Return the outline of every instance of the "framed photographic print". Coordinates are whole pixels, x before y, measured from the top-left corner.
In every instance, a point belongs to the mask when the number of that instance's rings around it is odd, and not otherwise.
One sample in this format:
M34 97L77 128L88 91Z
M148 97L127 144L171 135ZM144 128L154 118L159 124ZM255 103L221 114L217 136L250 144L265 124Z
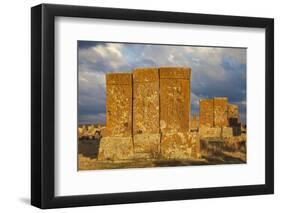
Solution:
M31 84L32 94L31 187L31 204L40 208L51 208L98 205L161 201L266 194L274 193L274 20L269 18L244 17L186 13L77 6L43 4L31 8Z

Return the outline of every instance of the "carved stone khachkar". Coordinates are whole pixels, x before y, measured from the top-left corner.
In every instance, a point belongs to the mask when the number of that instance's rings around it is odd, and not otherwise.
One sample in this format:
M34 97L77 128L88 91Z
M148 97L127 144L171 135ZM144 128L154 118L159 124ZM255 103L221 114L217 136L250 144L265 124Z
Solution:
M191 157L200 157L199 150L199 138L198 134L189 132L190 96L190 84L191 68L166 67L161 68L139 68L134 70L133 74L125 73L112 73L106 75L106 127L108 136L101 139L98 160L121 160L135 158L152 158L175 159L185 159Z
M201 128L204 127L213 127L214 125L214 103L213 99L201 99L199 103L199 124Z
M145 157L150 158L157 158L159 154L160 150L160 139L159 116L159 73L157 68L138 68L133 71L133 135L134 149L136 156L141 158Z
M106 75L106 123L107 137L103 137L100 142L98 160L119 160L132 158L133 154L132 129L132 75L128 73L111 73Z
M106 125L108 132L109 136L117 136L128 137L132 136L132 75L128 73L114 73L106 75Z
M184 68L164 67L159 69L160 85L160 119L161 141L161 156L166 159L184 159L192 156L192 136L189 132L189 124L190 102L190 84L191 68Z
M159 69L160 85L160 126L162 134L179 131L188 131L189 127L190 100L190 82L191 68L180 68L168 67L164 67Z
M241 135L241 123L239 113L238 107L237 105L229 104L228 107L228 123L231 128L232 126L233 135L237 136Z
M233 126L240 123L240 118L239 113L238 106L233 104L228 104L228 109L227 114L228 118L229 126Z
M227 126L228 124L227 115L228 103L228 99L225 97L215 97L214 100L214 126L217 127Z

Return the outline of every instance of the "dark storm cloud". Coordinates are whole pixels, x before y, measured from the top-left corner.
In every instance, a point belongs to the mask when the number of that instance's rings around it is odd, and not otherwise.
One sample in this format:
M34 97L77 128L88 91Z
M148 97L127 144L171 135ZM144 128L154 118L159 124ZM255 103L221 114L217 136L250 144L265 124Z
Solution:
M204 98L210 98L216 96L226 96L231 103L238 104L242 120L246 122L246 49L232 48L221 48L201 47L179 46L155 45L116 43L82 42L80 40L78 53L79 61L79 122L83 123L98 122L105 123L105 73L110 72L128 72L137 67L185 66L192 67L191 94L191 110L192 114L198 113L199 99Z

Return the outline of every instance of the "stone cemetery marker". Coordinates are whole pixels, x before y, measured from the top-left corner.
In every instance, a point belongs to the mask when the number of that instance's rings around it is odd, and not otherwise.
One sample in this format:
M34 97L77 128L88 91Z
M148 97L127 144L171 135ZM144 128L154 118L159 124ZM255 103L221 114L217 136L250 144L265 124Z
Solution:
M228 111L227 113L229 126L235 126L239 124L240 122L240 118L239 113L238 106L233 104L228 104Z
M106 127L108 132L108 136L118 136L127 137L132 135L132 75L128 73L111 73L106 75Z
M136 153L140 153L147 154L146 157L152 158L157 156L160 150L159 118L159 73L157 68L138 68L133 71L133 127L134 145L134 149ZM142 155L143 158L146 155Z
M160 81L160 119L161 141L161 154L162 158L167 159L185 159L191 157L193 153L192 153L194 144L192 144L193 140L191 135L188 133L189 129L190 98L190 86L191 68L184 68L164 67L159 69Z
M135 69L133 72L133 134L152 133L159 133L159 76L157 68L145 68L141 69Z
M213 127L214 123L214 103L213 99L201 99L199 105L199 113L200 119L199 117L200 127Z
M190 99L190 86L191 68L166 67L161 67L163 68L159 68L160 82L160 127L162 133L182 131L187 131L189 128Z
M225 97L215 97L214 100L214 126L219 127L228 126L227 112L228 106L228 99Z

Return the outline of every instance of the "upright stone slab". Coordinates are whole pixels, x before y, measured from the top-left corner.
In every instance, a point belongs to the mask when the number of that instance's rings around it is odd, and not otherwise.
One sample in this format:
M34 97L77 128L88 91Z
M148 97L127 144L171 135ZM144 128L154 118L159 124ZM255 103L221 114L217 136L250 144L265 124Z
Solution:
M199 118L200 128L203 127L213 127L214 125L214 103L213 99L201 99L199 103Z
M237 118L239 117L239 113L238 106L233 104L228 104L228 118Z
M228 99L225 97L215 97L214 100L214 125L215 127L219 127L228 126L227 112L228 108Z
M162 133L168 133L180 131L187 131L189 128L190 99L190 84L191 68L166 67L161 67L163 68L159 68L160 84L160 127Z
M109 136L120 136L125 137L132 136L132 75L128 73L111 73L106 75L106 126Z
M232 104L228 104L228 109L227 113L228 121L229 126L237 126L240 122L239 110L237 105Z
M133 155L132 128L132 75L127 73L111 73L106 75L106 137L102 137L99 149L98 160L112 160L110 161L132 159Z
M161 154L162 158L167 159L186 159L192 157L192 150L191 141L189 133L189 124L190 102L190 84L191 68L186 68L165 67L159 68L160 84L160 119L161 141Z
M133 132L134 150L136 154L136 157L147 158L156 158L160 151L159 112L159 73L157 68L138 68L133 71Z

